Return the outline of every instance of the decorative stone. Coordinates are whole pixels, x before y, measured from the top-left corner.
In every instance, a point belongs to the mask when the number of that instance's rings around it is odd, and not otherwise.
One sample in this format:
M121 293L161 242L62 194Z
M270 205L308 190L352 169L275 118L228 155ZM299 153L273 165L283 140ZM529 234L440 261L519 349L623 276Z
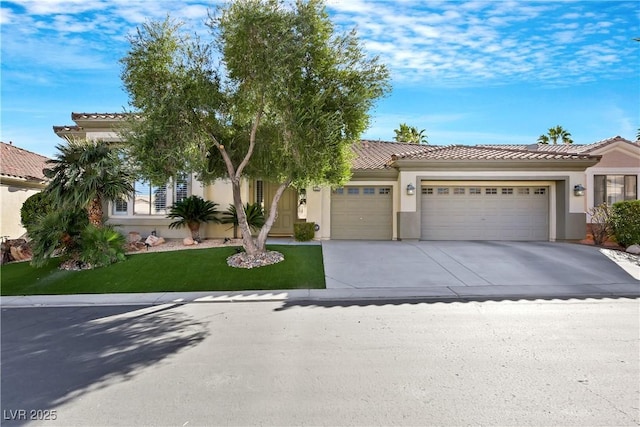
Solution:
M2 264L9 262L16 261L21 261L31 259L32 253L29 243L24 239L11 239L6 241L1 244L1 253L2 251L1 260Z
M196 242L190 237L185 237L183 240L183 245L186 246L191 246L195 244Z
M141 241L142 239L140 233L134 231L128 233L128 243L131 244L135 244Z
M232 267L249 269L278 263L284 260L284 256L280 253L275 251L267 251L263 253L253 256L250 255L245 252L240 252L227 258L227 264Z
M640 255L640 245L632 245L626 248L626 252L629 253L636 255Z

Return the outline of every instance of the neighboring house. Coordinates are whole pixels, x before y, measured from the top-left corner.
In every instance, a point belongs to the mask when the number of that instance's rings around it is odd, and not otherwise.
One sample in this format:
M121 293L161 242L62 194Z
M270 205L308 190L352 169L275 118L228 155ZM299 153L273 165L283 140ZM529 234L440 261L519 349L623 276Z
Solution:
M0 188L1 210L0 235L12 239L21 237L26 231L22 225L20 212L22 205L27 198L41 191L46 187L47 181L43 174L48 158L17 147L10 143L0 142Z
M596 182L613 182L605 187L605 194L612 196L617 189L617 178L598 178L602 175L625 176L634 168L625 160L619 169L610 169L629 154L633 160L638 145L620 138L618 142L590 144L585 152L572 152L536 146L436 146L376 141L363 141L353 148L355 155L352 179L342 188L313 187L287 190L280 201L277 220L271 235L292 235L294 222L313 221L319 226L315 239L361 239L382 240L405 239L444 240L579 240L585 238L586 210ZM160 187L153 187L141 181L135 183L135 198L108 204L107 209L110 223L117 225L123 232L134 231L147 234L154 230L163 237L184 237L186 230L169 230L166 215L171 204L184 197L195 194L218 203L223 211L233 202L231 187L224 179L204 187L191 176L183 175ZM126 118L123 114L71 113L75 126L53 126L59 137L118 140L116 128ZM258 180L246 180L242 187L243 200L267 205L275 190L275 185ZM203 228L203 235L210 238L230 237L232 233L228 226L208 224ZM574 193L575 186L587 186L587 197ZM608 170L598 170L602 162ZM631 178L623 178L623 182L631 184Z

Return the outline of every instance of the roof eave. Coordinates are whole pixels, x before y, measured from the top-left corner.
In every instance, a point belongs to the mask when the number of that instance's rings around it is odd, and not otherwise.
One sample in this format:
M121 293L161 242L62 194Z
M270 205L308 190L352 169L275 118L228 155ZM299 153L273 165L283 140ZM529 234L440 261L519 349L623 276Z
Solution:
M583 171L587 168L596 165L600 160L601 156L588 156L588 157L568 159L514 159L496 160L468 159L462 160L458 159L446 160L442 159L436 160L431 159L427 160L421 159L399 159L390 163L390 166L396 167L403 171L408 170L453 170L485 171L498 170L525 170L529 171L538 170L548 171L559 170L567 171L568 170Z

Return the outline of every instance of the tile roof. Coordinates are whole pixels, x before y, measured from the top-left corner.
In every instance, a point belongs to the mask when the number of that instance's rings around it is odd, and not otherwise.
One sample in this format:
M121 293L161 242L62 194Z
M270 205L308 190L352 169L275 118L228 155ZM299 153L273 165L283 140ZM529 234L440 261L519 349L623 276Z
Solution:
M411 153L397 154L393 156L393 160L403 159L424 160L557 160L590 159L594 156L583 154L549 152L497 147L457 145L444 146L432 147L432 150L427 150L417 153Z
M394 142L363 140L360 143L352 145L352 150L356 156L353 163L352 168L356 170L377 169L385 169L390 161L393 155L417 153L430 150L434 148L434 146Z
M125 113L82 113L72 112L71 117L73 121L82 120L121 120L126 118L129 115Z
M42 181L46 179L42 170L47 167L46 163L49 159L47 157L22 149L10 144L0 142L0 174L2 175L22 178L30 180L35 180Z
M555 145L551 144L532 144L528 145L524 144L502 145L480 145L483 147L517 149L535 151L558 152L565 153L586 154L616 142L622 142L630 144L634 146L640 147L640 141L633 142L619 136L616 136L589 144L559 144Z

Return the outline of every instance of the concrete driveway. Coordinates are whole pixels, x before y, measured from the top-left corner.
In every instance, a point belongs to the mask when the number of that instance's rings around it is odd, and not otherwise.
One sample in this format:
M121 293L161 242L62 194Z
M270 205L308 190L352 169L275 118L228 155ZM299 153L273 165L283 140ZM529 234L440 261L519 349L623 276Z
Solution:
M396 290L397 296L418 294L456 297L472 296L554 294L561 295L640 295L639 266L629 261L632 269L629 273L595 247L567 243L484 241L327 241L322 243L324 258L327 289L350 291L366 290L388 294L392 289Z

